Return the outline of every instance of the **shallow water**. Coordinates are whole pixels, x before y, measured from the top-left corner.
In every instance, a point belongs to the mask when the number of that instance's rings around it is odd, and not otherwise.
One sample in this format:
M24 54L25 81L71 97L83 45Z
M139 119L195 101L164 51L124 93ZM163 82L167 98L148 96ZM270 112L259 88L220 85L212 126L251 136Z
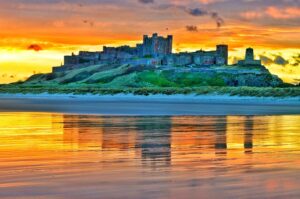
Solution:
M0 113L0 198L114 198L294 198L300 198L300 116L230 116L206 117L200 116L186 117L110 117L86 115L69 115L49 113Z

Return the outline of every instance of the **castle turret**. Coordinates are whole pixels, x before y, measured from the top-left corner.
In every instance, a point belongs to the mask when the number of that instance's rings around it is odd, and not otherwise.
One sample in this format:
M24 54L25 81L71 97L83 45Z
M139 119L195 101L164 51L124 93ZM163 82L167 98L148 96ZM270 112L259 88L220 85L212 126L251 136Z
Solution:
M238 63L238 65L245 66L261 66L261 60L255 60L254 57L254 52L253 48L247 48L246 51L245 55L245 59L244 60L240 60Z
M253 61L254 59L254 52L253 48L247 48L246 50L245 61Z
M224 60L224 64L227 65L228 65L228 45L217 45L217 55L218 57L223 59Z
M173 40L173 36L172 35L168 35L167 39L168 43L167 52L165 53L169 54L172 54Z

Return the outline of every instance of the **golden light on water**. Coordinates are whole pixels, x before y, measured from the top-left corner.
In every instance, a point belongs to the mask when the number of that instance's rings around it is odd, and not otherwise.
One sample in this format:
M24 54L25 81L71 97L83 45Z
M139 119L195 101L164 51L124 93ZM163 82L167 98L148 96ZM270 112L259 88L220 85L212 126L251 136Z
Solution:
M67 115L51 113L23 113L1 113L0 127L2 142L1 147L16 147L12 150L25 149L32 144L39 146L48 146L43 149L56 149L56 143L63 145L75 144L77 149L87 146L95 147L99 149L109 148L122 149L127 149L134 148L138 143L141 138L139 130L134 127L145 120L138 121L134 118L113 118L97 116L87 116ZM300 131L300 127L298 123L299 116L237 116L215 117L176 117L170 117L170 131L171 145L175 148L180 145L184 147L201 145L207 147L216 143L217 135L223 135L227 138L223 140L227 145L227 149L243 149L246 137L251 134L254 149L256 140L258 144L263 144L267 146L276 146L276 149L285 148L300 148L300 141L294 140L294 136ZM121 124L128 121L129 130L118 131L122 127L109 128L114 124ZM122 133L127 135L123 137L119 135ZM10 144L3 144L7 142L13 142ZM17 139L6 139L8 138L19 138ZM175 138L179 136L180 140Z
M68 195L72 198L89 198L96 195L121 197L126 189L126 195L132 198L139 198L148 194L145 189L154 191L152 195L156 198L163 198L167 195L172 198L181 198L205 193L212 197L218 197L222 193L228 196L237 197L249 193L249 186L259 199L263 195L274 196L276 195L298 193L300 164L299 160L300 142L298 138L300 116L259 116L179 117L107 117L88 115L69 115L49 113L0 113L0 193L3 198L21 193L32 198L36 194L47 199L59 195ZM158 190L163 187L163 191L154 192Z

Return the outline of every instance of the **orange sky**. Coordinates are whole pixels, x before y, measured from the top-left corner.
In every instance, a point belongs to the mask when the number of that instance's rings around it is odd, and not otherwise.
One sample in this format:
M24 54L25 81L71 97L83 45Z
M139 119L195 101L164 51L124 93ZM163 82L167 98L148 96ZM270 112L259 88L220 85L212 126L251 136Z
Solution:
M231 0L188 0L184 1L172 0L86 0L12 0L0 3L0 83L4 83L22 80L34 73L51 71L52 66L60 65L63 60L63 55L82 50L102 50L103 45L114 45L128 44L133 45L141 40L143 34L150 34L157 32L163 35L174 34L174 51L189 51L202 49L212 49L216 44L225 43L230 46L230 59L232 63L243 56L245 47L254 47L257 58L262 57L264 64L269 68L271 72L278 75L287 82L296 82L300 77L300 54L299 50L300 42L300 2L296 0L267 0L263 1ZM195 26L194 31L188 31L186 26Z

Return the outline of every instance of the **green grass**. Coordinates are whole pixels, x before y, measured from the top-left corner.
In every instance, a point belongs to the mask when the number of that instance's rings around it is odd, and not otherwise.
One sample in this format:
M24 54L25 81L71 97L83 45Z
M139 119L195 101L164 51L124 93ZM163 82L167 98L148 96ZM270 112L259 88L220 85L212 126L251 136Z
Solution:
M148 83L158 87L172 87L177 85L175 83L170 81L163 75L159 72L150 71L146 71L138 74L137 81L144 82L148 82Z
M32 76L26 83L18 83L7 85L0 85L0 93L65 93L84 94L89 93L102 95L105 94L130 93L142 95L159 94L164 94L168 95L177 94L196 94L200 95L207 94L215 94L237 96L277 97L300 97L300 87L284 84L277 78L266 72L258 73L235 74L230 72L224 73L217 69L223 69L219 66L215 71L205 72L179 72L176 70L161 71L158 69L140 66L133 67L126 65L94 65L81 69L75 69L70 71L48 74L43 74ZM231 87L226 85L237 85L232 83L237 81L246 83L241 85L262 86L260 87L248 87L244 86L236 87ZM269 87L262 87L265 86L272 86L275 88ZM277 88L278 85L282 88Z
M230 87L208 86L196 87L192 88L188 87L181 88L175 87L163 87L159 88L157 87L135 88L102 88L96 85L82 84L72 84L63 86L51 85L43 86L17 85L4 85L0 86L0 93L29 93L34 94L45 93L68 94L88 94L88 93L101 95L106 94L114 95L120 93L132 93L138 95L163 94L169 95L178 94L195 94L199 95L212 94L224 95L237 96L244 96L267 97L300 97L300 87L276 88L267 87L263 88L253 87ZM120 82L127 79L121 80L115 80ZM133 77L127 76L128 79Z

